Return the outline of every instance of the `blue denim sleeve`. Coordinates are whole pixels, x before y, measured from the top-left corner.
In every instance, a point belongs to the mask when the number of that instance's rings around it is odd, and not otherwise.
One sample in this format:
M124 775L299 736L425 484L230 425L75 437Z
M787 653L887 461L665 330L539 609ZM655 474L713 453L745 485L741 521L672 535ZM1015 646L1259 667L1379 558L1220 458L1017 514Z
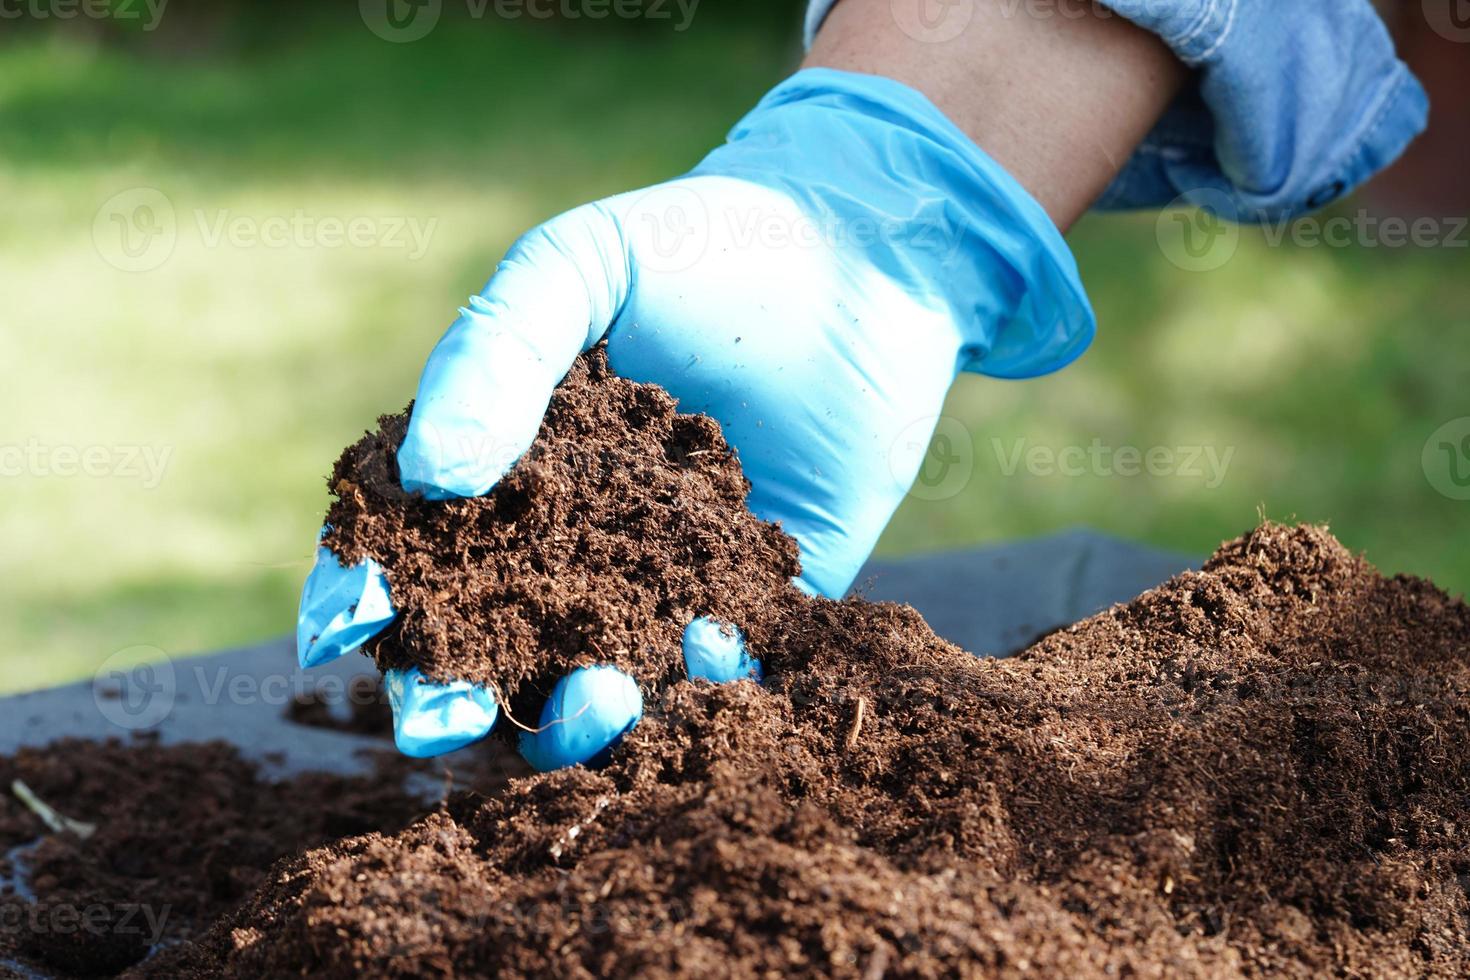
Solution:
M1368 0L1105 0L1105 7L1161 37L1194 74L1192 82L1146 138L1095 206L1103 210L1159 207L1182 199L1246 223L1279 221L1316 209L1338 198L1393 161L1426 124L1428 107L1424 89L1396 56L1386 28ZM1058 4L1044 0L1006 0L1010 16L1065 16ZM835 0L811 0L805 25L808 45ZM932 0L951 8L945 16L962 16L968 0Z

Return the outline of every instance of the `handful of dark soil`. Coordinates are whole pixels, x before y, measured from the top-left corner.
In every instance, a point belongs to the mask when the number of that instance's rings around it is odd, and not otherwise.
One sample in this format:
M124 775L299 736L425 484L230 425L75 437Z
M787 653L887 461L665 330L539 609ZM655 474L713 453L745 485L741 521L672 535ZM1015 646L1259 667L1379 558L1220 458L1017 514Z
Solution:
M381 668L418 666L432 680L464 679L491 686L516 717L532 723L555 682L579 666L611 663L637 679L648 694L684 676L681 640L684 625L702 614L740 626L755 651L770 644L782 620L803 597L789 582L799 570L796 544L774 525L757 520L743 504L750 488L715 422L704 416L679 415L674 400L658 386L633 383L611 374L603 348L584 354L556 391L534 447L486 497L435 502L401 492L395 454L407 428L408 412L380 418L380 428L346 450L332 473L326 544L349 563L371 556L384 567L398 619L364 648Z
M744 483L712 423L677 416L665 394L613 378L594 352L559 391L534 453L486 500L430 504L398 495L391 461L402 418L350 449L333 476L332 546L351 559L370 553L386 566L400 623L371 650L380 663L498 684L516 705L576 664L613 661L643 682L648 711L601 772L578 768L518 779L489 798L466 794L402 831L352 837L280 864L254 896L197 942L153 957L140 972L156 976L692 975L999 976L1468 975L1470 967L1470 610L1419 579L1381 577L1320 528L1267 525L1223 547L1204 568L1053 636L1009 661L980 660L942 641L906 606L806 599L789 588L794 546L743 511ZM741 625L768 668L765 684L680 681L678 630L699 613Z

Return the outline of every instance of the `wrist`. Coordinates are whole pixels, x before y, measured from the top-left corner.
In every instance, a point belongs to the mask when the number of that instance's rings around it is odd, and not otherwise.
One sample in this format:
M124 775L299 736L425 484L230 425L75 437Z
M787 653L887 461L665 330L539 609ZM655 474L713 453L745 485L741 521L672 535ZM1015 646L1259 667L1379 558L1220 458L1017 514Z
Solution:
M1185 69L1158 38L1118 16L1099 16L1094 5L1059 3L1045 18L1005 0L981 0L943 8L940 22L919 19L925 0L840 0L827 16L803 65L879 75L902 82L922 93L977 145L1002 166L1040 203L1057 227L1065 230L1098 198L1184 83Z

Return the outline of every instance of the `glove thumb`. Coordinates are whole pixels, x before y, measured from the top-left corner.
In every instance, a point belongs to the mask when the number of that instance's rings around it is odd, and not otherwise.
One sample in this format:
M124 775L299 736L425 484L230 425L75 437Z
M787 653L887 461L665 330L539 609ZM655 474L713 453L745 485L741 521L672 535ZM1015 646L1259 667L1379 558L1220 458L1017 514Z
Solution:
M629 285L628 263L618 224L601 204L592 204L567 212L518 239L480 295L472 297L430 355L420 381L408 430L397 456L403 488L432 499L482 495L490 490L530 446L538 431L552 393L580 352L599 342L626 301Z

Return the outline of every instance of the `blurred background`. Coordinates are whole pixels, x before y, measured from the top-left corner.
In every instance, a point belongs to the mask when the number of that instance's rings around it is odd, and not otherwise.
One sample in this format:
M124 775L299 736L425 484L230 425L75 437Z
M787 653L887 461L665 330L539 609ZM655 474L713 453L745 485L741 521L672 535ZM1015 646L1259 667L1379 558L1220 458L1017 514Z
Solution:
M185 654L287 634L327 500L324 479L341 447L411 397L427 351L519 231L580 202L670 177L690 167L798 59L798 0L627 0L635 16L594 18L595 0L373 0L295 4L279 0L3 0L0 12L0 365L0 692L88 677L105 658ZM1100 319L1099 339L1080 363L1053 377L1021 383L965 377L955 389L920 480L879 547L889 556L1086 527L1200 556L1266 517L1321 521L1386 571L1426 575L1458 595L1470 579L1470 231L1466 231L1470 20L1455 0L1386 7L1407 55L1438 95L1432 132L1394 172L1303 226L1229 231L1192 212L1089 218L1070 236Z

